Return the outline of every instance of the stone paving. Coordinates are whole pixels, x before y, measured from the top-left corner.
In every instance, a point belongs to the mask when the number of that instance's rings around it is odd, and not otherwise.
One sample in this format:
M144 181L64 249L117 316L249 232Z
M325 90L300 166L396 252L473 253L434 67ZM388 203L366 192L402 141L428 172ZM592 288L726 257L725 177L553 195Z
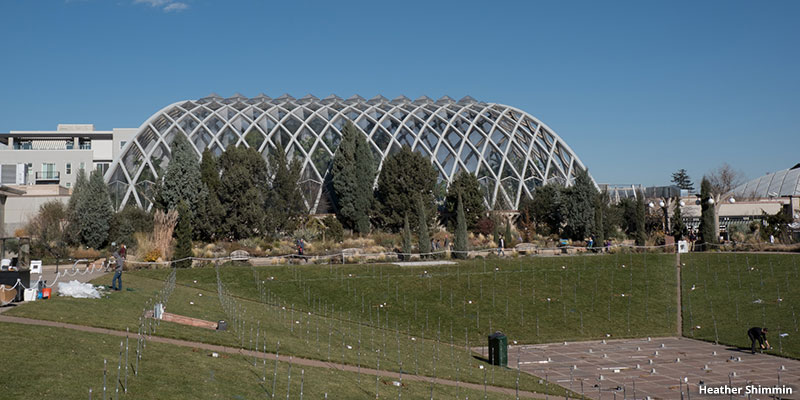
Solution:
M760 399L779 398L800 399L800 361L782 358L765 354L752 354L732 347L684 338L667 337L665 338L611 340L516 346L509 346L509 367L515 368L518 360L522 371L541 376L547 376L547 380L594 399L648 399L735 398ZM777 397L761 394L752 394L749 398L744 392L746 385L774 386L780 384L793 388L793 394ZM708 388L726 385L743 388L741 395L701 395L698 388L702 381Z

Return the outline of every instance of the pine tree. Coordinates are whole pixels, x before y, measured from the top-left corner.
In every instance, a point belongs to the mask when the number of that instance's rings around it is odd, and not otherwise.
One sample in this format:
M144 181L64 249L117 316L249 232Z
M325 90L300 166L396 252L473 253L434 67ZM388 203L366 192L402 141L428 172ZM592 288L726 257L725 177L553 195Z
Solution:
M347 228L351 229L358 233L369 233L369 216L368 212L373 202L373 184L376 172L373 158L364 134L348 120L343 127L342 140L338 147L334 156L331 168L332 184L337 216Z
M255 236L264 232L265 220L264 215L265 211L266 197L269 191L268 179L269 175L265 161L256 150L229 146L219 159L219 166L221 173L219 188L217 194L225 214L221 224L221 230L226 238L234 240Z
M177 207L178 215L178 221L175 233L177 241L173 256L173 260L177 260L175 266L179 268L187 268L191 267L192 263L191 257L193 256L192 249L192 223L193 217L190 209L185 201L180 201Z
M674 210L672 218L672 225L671 230L674 237L675 241L681 240L688 235L688 230L682 219L682 215L680 201L680 197L674 197Z
M200 164L201 180L206 190L206 201L202 206L204 212L196 217L195 236L203 240L210 241L217 239L223 233L221 229L225 215L225 210L219 199L218 193L220 185L219 169L216 158L210 150L206 149L202 155Z
M404 223L402 239L403 240L402 245L402 252L404 253L403 260L412 252L412 240L410 227L407 214L404 217Z
M418 230L419 248L419 252L422 254L430 253L431 249L430 238L428 230L428 218L426 214L426 207L422 199L422 196L419 196L417 209L418 215Z
M594 220L595 200L598 192L586 170L578 169L575 180L574 185L566 190L565 200L567 204L565 218L565 235L574 240L583 240L591 235L594 230Z
M186 201L190 210L197 210L198 204L206 201L206 189L202 182L199 160L192 145L184 135L177 133L171 145L172 157L164 175L160 181L160 186L158 192L158 207L167 210L175 209L181 200Z
M645 218L646 212L644 198L644 193L641 191L637 191L635 213L635 244L638 246L644 246L646 243L646 224Z
M681 189L692 191L694 190L693 184L686 170L684 169L679 169L678 171L672 174L672 182Z
M66 213L67 215L68 227L66 231L66 237L67 243L76 246L81 243L80 230L80 215L77 210L79 204L81 204L88 191L88 180L84 169L80 168L77 172L76 182L72 189L72 193L68 202Z
M290 163L287 158L283 147L279 145L275 150L270 153L268 166L272 176L271 187L267 198L266 219L266 230L272 234L277 235L291 233L299 222L301 216L306 212L302 196L298 187L301 167L299 159L295 159Z
M463 259L467 258L467 253L468 249L467 242L467 225L462 198L459 194L457 198L456 217L456 227L454 241L454 251L453 256L456 258Z
M454 228L457 222L457 200L460 195L465 211L465 217L468 229L474 229L481 217L485 216L485 210L484 197L479 183L475 175L463 170L453 179L447 189L447 194L445 198L445 205L441 220L450 229Z
M375 195L379 209L378 220L382 226L396 232L402 228L403 216L407 214L412 215L418 212L417 207L418 196L422 197L428 224L432 224L436 209L434 192L437 176L437 172L428 158L412 150L407 146L403 146L400 151L389 156L384 161L378 179L378 186ZM418 220L410 221L412 229L419 228Z
M715 208L713 203L712 190L712 186L710 181L705 176L701 182L701 191L700 195L701 207L701 219L699 229L699 236L698 243L704 245L700 248L705 251L711 249L710 245L717 243L715 228Z
M103 247L107 242L110 226L113 214L109 193L100 170L96 170L91 173L88 184L85 189L85 193L77 199L76 210L80 243L96 249Z

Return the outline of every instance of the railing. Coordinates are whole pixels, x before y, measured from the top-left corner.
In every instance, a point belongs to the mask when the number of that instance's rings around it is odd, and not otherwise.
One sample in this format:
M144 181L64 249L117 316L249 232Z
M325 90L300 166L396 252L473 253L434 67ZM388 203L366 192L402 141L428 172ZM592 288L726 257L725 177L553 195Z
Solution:
M60 172L58 171L43 171L39 172L35 172L35 180L38 181L59 181L60 179Z

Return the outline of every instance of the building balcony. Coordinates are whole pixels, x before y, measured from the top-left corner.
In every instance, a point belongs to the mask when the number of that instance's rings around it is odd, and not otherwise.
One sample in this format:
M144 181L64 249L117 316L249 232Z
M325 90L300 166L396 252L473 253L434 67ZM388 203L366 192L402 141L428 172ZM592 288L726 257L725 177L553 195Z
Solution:
M35 172L35 184L60 184L60 171L42 171L40 172Z

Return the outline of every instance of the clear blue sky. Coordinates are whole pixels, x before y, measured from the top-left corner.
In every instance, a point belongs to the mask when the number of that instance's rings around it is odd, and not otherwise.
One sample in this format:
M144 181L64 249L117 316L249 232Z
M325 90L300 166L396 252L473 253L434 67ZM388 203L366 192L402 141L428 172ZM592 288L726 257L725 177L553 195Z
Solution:
M151 114L173 101L202 97L214 91L226 97L238 91L247 96L292 94L384 96L471 97L520 107L548 124L575 150L598 182L665 184L676 169L685 167L697 184L702 175L726 161L750 178L800 163L800 1L548 1L367 1L363 2L329 1L102 0L36 1L1 0L0 5L0 131L54 129L58 123L93 123L100 129L138 126Z

